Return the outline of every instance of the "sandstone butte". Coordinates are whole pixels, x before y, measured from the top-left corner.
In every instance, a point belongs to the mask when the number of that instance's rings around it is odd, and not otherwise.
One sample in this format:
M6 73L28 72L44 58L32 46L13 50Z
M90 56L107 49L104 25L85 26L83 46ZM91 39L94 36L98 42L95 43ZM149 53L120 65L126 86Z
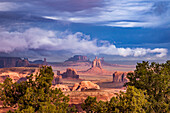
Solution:
M113 73L113 82L128 82L127 75L129 73L133 73L133 71L125 72L117 71Z
M73 87L72 86L72 91L83 91L92 89L97 90L95 89L100 89L100 86L91 82L92 81L82 81L79 83L75 83Z
M96 56L94 60L93 60L91 68L86 71L85 71L81 73L94 74L102 74L100 75L105 74L111 74L113 73L102 68L101 62L99 57L99 60Z
M72 68L68 68L65 70L67 71L61 74L60 75L60 71L57 71L57 74L62 76L62 78L74 78L78 79L79 77L79 75L78 75L76 70Z

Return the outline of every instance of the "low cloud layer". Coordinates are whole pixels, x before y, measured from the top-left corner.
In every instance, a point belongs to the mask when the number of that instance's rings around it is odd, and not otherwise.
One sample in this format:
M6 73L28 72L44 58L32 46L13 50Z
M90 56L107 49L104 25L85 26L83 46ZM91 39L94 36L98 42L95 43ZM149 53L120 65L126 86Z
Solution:
M155 55L157 57L163 57L167 55L168 50L164 48L157 48L153 49L147 48L118 48L114 45L106 41L94 39L93 41L90 37L90 36L84 34L80 32L74 33L74 34L67 31L63 32L57 31L44 30L39 28L31 28L24 31L25 32L12 31L12 32L1 29L0 32L0 52L9 53L15 51L15 50L20 51L32 49L35 50L49 50L64 51L68 51L75 54L92 54L96 55L100 54L111 55L117 55L126 57L128 56L132 56L137 57L146 55L151 54Z

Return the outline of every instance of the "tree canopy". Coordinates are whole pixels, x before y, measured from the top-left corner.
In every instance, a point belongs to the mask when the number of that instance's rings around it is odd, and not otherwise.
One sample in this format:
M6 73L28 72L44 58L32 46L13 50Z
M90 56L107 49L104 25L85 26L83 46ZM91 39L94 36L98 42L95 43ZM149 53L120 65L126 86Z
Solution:
M33 74L27 77L27 81L19 83L13 83L12 80L13 79L7 78L2 85L1 93L1 97L0 98L3 102L4 106L18 107L17 111L16 109L15 112L18 113L23 112L23 113L27 112L32 113L36 112L39 113L65 113L73 111L77 111L76 110L69 107L68 105L69 100L68 96L65 96L60 89L54 89L54 90L49 87L51 87L54 74L51 67L49 67L45 66L40 69L40 72L35 75L33 75Z
M159 113L164 112L168 112L170 108L170 100L169 102L170 94L170 61L168 61L165 63L160 64L158 63L153 62L150 64L147 62L143 61L142 63L137 63L136 70L135 69L134 73L129 73L127 77L129 80L129 82L124 85L129 86L135 86L135 87L144 91L146 90L146 93L148 96L147 100L151 103L149 107L150 107L150 112L154 112Z

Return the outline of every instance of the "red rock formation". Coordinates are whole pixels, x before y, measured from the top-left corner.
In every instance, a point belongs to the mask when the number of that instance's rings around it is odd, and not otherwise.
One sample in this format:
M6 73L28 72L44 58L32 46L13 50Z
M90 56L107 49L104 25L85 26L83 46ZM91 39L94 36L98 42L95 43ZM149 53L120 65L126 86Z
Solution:
M0 81L1 83L8 77L14 80L12 81L14 82L18 82L25 81L26 80L26 76L33 74L35 74L40 70L33 68L35 69L25 67L23 68L13 67L15 68L1 68L0 71Z
M92 63L92 68L95 67L97 67L101 69L102 67L101 66L100 57L98 60L97 58L96 56Z
M55 75L52 82L53 85L58 84L62 84L62 76L60 75Z
M30 64L28 60L26 59L22 60L18 60L16 63L16 67L28 67Z
M22 59L18 57L0 57L0 68L9 67L16 67L16 63L20 60Z
M76 70L71 68L67 68L66 73L65 71L62 75L61 73L63 79L64 78L77 78L78 80L79 76L80 75L78 75Z
M57 75L61 75L61 73L58 69L57 71Z
M89 81L82 81L78 84L79 83L74 84L73 89L72 87L72 91L81 91L93 89L97 90L95 89L100 89L100 86Z
M125 77L127 77L127 73L129 72L119 72L115 71L117 72L113 73L113 82L127 82L129 80Z
M43 65L48 65L46 58L44 58Z
M113 73L111 72L110 72L102 68L100 58L98 60L96 56L94 60L93 60L91 68L84 72L82 73L93 74L108 74L109 75Z
M30 64L28 60L29 59L24 58L24 60L20 59L22 58L16 57L0 57L0 68L16 67L39 67L39 65L35 64Z
M17 82L20 78L19 74L14 72L9 72L11 73L4 73L0 75L0 83L3 83L4 81L7 77L11 78L13 82Z

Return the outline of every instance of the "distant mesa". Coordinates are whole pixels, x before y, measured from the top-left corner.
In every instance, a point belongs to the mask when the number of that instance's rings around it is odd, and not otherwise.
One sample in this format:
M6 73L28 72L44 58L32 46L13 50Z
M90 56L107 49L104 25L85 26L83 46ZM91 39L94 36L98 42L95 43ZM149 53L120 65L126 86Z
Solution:
M32 62L30 60L30 63L35 64L48 65L46 58L43 59L45 60L36 60Z
M47 65L48 64L46 60L46 58L44 58L44 61L40 60L34 61L32 62L27 59L29 58L25 58L23 59L19 57L0 57L0 68L4 68L15 67L39 67L43 65Z
M90 60L86 57L88 56L76 55L72 57L65 61L66 62L70 61L77 62L90 62Z
M60 71L57 71L57 75L61 75L63 79L64 78L74 78L79 79L79 75L78 75L76 70L72 68L68 68L65 70L67 71L61 74Z
M91 62L87 57L87 56L80 55L76 55L72 57L62 63L62 66L90 66Z
M18 57L0 57L0 68L9 67L15 67L19 64L17 63L23 60L22 59Z
M30 65L30 64L27 58L22 59L24 60L18 60L16 64L16 67L29 67Z

